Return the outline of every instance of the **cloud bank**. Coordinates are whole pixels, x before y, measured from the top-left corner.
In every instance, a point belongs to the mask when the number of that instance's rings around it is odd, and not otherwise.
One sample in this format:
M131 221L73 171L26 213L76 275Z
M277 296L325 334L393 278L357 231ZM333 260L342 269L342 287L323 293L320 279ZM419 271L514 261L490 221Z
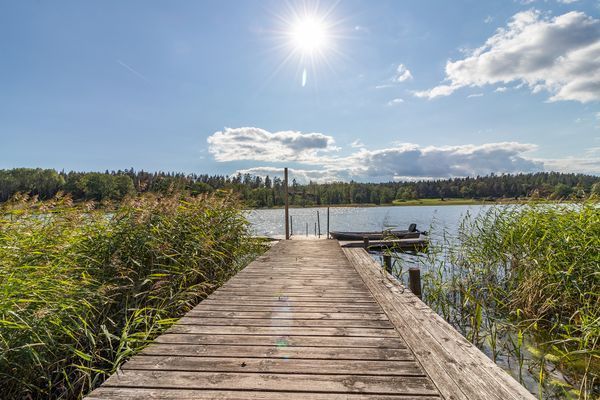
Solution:
M415 96L432 99L436 97L448 96L461 87L480 87L488 85L516 83L526 85L534 94L543 91L550 93L549 101L573 100L583 103L600 100L600 20L588 16L584 13L574 11L552 18L548 17L536 10L529 10L515 14L505 28L501 28L480 47L471 52L466 58L455 61L448 61L445 68L447 84L440 85L428 90L414 92Z
M387 180L392 179L399 180L407 177L418 178L445 178L482 175L493 173L505 173L530 172L542 170L544 164L525 158L522 153L537 149L535 145L512 142L503 142L480 145L436 146L421 147L415 144L399 144L393 147L379 150L370 150L362 149L356 153L328 165L329 169L338 172L338 175L348 174L350 178L361 178L369 180Z
M259 128L247 127L243 128L229 128L215 133L208 138L209 150L217 161L226 162L251 160L270 163L295 162L308 165L308 168L298 168L293 171L298 180L323 182L356 180L379 181L463 177L496 173L511 173L540 171L544 169L544 161L529 158L526 153L536 149L537 145L514 142L504 142L475 145L470 144L454 146L421 146L416 144L402 143L383 149L370 150L362 147L362 143L354 142L351 146L353 152L345 156L337 156L331 152L337 150L332 137L319 133L305 133L294 131L286 131L271 133ZM259 175L272 175L280 172L281 168L268 165L238 171Z

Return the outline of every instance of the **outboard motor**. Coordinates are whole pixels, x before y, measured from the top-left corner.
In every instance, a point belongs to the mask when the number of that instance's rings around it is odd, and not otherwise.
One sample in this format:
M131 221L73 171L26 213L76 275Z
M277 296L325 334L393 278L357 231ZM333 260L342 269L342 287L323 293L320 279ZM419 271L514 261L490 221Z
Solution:
M413 223L412 223L409 225L408 232L415 232L417 231L416 227L417 229L417 224Z

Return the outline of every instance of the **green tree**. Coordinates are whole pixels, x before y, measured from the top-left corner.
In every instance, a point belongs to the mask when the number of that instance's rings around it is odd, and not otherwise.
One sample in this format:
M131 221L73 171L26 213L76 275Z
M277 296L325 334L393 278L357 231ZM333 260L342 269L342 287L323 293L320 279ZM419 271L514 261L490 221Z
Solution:
M122 199L126 197L135 193L135 189L133 181L130 176L126 175L119 175L114 178L115 193L118 199Z
M111 199L117 193L115 183L112 177L108 174L96 173L87 173L79 181L79 187L86 199L99 201Z
M552 194L552 197L556 199L561 199L568 198L573 192L573 188L565 184L561 183L560 183L556 185Z

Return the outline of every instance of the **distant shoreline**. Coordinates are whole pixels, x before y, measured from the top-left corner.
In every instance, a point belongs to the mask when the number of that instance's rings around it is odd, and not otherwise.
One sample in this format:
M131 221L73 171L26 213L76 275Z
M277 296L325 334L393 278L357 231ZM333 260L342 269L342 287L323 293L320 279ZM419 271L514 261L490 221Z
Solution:
M392 203L378 204L371 203L351 204L319 205L313 204L304 206L296 205L290 205L289 209L310 208L325 208L329 207L344 208L354 207L359 208L382 207L428 206L444 206L467 205L498 205L521 204L526 204L532 201L540 203L563 203L576 202L572 200L560 200L540 199L522 198L517 200L513 199L503 198L495 200L471 199L460 199L452 198L450 199L424 199L402 200L396 200ZM274 206L272 207L265 207L247 208L250 210L260 210L281 209L285 206Z

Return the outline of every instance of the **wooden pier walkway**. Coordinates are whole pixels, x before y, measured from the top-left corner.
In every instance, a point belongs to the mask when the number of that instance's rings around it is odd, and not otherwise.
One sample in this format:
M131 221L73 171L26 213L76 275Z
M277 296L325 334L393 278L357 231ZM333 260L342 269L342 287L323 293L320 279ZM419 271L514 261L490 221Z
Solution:
M159 399L314 400L352 399L356 400L507 399L534 399L527 391L376 264L364 250L353 248L342 249L336 240L315 240L311 241L282 241L252 263L196 307L146 349L123 365L122 371L115 374L88 396L89 400Z

